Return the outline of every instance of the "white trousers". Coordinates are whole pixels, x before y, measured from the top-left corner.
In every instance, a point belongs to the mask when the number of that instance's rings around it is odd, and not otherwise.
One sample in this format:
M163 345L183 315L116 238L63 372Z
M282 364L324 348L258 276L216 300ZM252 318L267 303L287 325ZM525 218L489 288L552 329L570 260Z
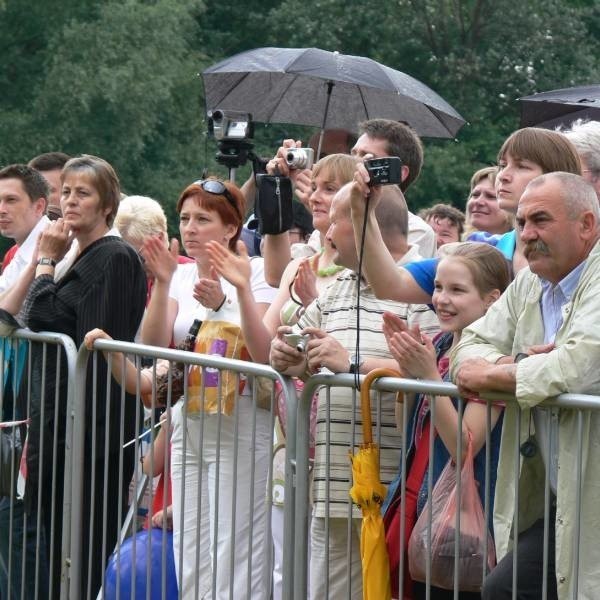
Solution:
M348 598L355 600L362 600L362 567L360 553L360 539L361 519L352 519L350 523L350 544L348 540L349 520L342 518L329 518L329 540L327 540L325 526L326 519L313 516L311 526L310 586L310 600L344 600ZM326 550L329 542L329 556L327 561Z
M184 426L181 411L174 411L171 457L174 535L173 539L175 562L181 596L184 600L211 598L214 585L216 599L247 598L261 600L267 597L271 575L268 571L271 553L266 538L266 501L267 477L271 446L270 425L270 413L257 409L255 442L253 447L253 408L250 398L239 397L237 416L204 415L204 425L201 419L188 419Z

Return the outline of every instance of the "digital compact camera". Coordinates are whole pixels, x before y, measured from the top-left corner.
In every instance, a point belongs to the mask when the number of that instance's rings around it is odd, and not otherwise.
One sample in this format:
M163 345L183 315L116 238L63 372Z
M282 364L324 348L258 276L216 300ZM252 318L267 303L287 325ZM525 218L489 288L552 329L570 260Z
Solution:
M311 169L314 161L314 153L313 149L309 147L305 148L289 148L286 157L286 162L290 169Z
M368 172L370 177L369 186L378 185L401 184L401 171L402 163L399 157L383 157L365 160L364 165Z
M303 353L306 349L306 345L310 336L294 333L289 334L284 334L284 339L286 343L290 346L294 348L299 352Z

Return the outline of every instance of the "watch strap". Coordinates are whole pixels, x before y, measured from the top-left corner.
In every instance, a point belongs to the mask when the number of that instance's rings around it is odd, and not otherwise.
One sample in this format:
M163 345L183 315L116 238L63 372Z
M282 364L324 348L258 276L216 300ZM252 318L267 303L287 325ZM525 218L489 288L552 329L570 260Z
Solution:
M349 363L349 367L348 372L352 374L359 374L360 372L360 367L364 364L364 360L360 360L358 359L360 358L353 354L350 358Z
M42 257L37 260L37 265L55 267L57 263L57 261L51 258L47 257Z

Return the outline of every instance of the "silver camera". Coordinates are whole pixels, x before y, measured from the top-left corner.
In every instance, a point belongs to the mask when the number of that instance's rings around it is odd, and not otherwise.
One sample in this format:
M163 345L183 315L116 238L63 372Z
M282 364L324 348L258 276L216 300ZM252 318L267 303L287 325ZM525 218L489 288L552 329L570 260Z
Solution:
M291 333L289 334L284 334L284 339L286 343L290 346L294 348L299 352L303 353L306 349L306 345L309 339L309 336L295 333Z
M305 148L289 148L286 157L286 162L290 169L309 169L312 167L314 160L314 152L312 148L309 147Z
M212 132L216 140L244 140L252 137L253 133L252 115L248 113L244 113L235 111L228 111L217 109L213 110L207 112L209 131Z

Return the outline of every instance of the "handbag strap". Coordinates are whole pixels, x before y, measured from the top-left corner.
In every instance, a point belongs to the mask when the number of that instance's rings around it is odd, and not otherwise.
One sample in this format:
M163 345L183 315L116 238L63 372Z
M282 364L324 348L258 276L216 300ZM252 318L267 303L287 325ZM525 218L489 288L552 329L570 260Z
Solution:
M416 445L415 451L406 482L406 486L407 492L411 492L416 495L421 487L424 475L428 465L429 459L429 440L431 425L431 418L428 418L423 428L421 436L419 441Z

